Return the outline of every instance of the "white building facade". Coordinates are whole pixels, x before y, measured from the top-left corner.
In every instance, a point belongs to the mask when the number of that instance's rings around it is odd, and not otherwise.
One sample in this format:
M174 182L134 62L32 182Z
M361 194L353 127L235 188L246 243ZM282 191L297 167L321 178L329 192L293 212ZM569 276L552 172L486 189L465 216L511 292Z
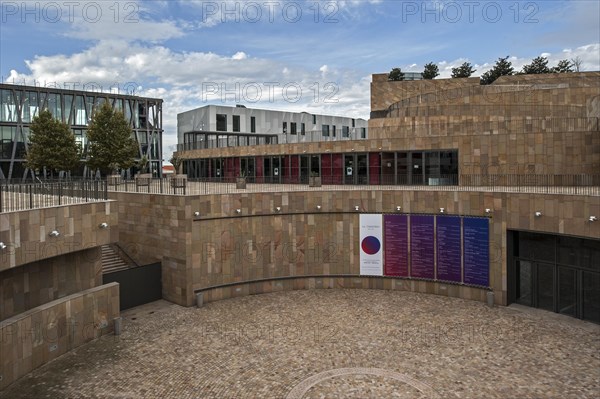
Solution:
M368 121L361 118L352 118L326 115L247 108L243 106L232 107L228 106L209 105L178 114L178 144L186 149L277 143L282 144L321 141L347 140L368 139ZM210 139L206 132L217 133L209 136L218 143L198 145L201 141Z

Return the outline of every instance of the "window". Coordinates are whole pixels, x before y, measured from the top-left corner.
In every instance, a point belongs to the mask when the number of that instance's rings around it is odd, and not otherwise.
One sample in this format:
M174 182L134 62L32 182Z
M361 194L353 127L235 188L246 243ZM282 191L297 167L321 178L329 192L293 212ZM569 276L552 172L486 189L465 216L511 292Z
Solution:
M256 133L256 119L255 117L251 117L251 133Z
M227 131L227 115L223 114L217 114L216 117L216 130L219 131Z
M329 125L322 125L322 136L325 137L329 137Z
M334 124L332 127L332 136L335 137L336 137L336 127Z
M316 125L317 123L317 119L316 115L312 115L313 123L313 125Z
M301 135L305 135L305 123L301 123Z
M283 133L286 134L287 134L287 122L283 122Z
M240 132L240 116L238 115L233 115L233 132Z
M290 125L291 134L294 135L298 134L297 133L297 123L293 122L291 122Z
M343 126L342 129L342 137L347 138L349 137L349 127L347 126Z
M362 139L366 139L366 128L361 128L361 137Z
M356 127L355 126L355 119L352 119L352 128Z

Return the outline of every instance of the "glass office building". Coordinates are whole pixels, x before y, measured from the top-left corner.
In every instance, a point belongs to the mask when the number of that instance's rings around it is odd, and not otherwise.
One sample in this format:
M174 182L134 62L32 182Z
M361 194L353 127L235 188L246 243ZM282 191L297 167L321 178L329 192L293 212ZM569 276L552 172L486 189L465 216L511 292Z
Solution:
M29 127L34 117L38 115L40 109L48 109L54 117L68 124L85 153L87 146L86 130L92 115L107 100L114 109L121 111L129 122L138 145L139 157L146 155L150 162L151 170L155 175L160 175L162 167L162 99L147 98L135 96L98 92L71 90L43 87L0 84L0 179L23 179L32 176L32 171L26 168L25 159L28 148ZM76 174L85 176L88 172L83 164Z

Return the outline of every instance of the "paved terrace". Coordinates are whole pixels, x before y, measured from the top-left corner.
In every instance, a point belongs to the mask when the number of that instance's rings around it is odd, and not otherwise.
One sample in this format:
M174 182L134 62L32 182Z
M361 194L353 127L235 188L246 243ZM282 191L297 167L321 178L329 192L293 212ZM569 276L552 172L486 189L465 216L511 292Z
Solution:
M560 186L534 185L497 186L489 185L332 185L323 185L319 187L311 187L307 184L290 184L248 183L245 189L237 189L235 183L194 181L188 181L185 187L172 187L168 179L155 179L146 185L139 185L133 180L125 181L118 185L107 185L107 181L82 181L73 182L42 184L22 184L0 185L0 213L101 201L108 200L108 192L133 192L153 194L187 195L194 196L200 195L221 194L280 192L327 191L447 191L492 192L546 194L554 194L596 196L600 197L600 185Z
M596 398L600 388L600 326L548 312L522 307L490 307L478 302L410 292L336 289L286 292L244 297L210 303L201 308L186 308L160 301L124 312L122 336L107 336L77 349L41 367L0 393L0 398L255 398L420 398L424 399L475 398Z
M324 185L320 187L311 187L307 184L281 184L259 183L248 183L245 189L237 189L235 183L194 181L188 181L185 187L172 187L168 179L161 180L155 179L150 184L142 186L136 185L135 181L129 181L116 185L108 185L108 191L150 193L159 194L199 195L249 193L284 192L319 191L446 191L491 192L553 194L600 196L600 185L572 186L519 185L511 186L473 185L466 186L462 185Z

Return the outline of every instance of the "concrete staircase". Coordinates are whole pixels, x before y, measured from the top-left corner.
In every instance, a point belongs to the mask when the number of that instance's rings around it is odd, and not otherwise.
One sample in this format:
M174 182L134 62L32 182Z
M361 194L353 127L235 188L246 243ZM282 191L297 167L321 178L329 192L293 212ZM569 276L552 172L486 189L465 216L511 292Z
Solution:
M101 247L102 261L102 273L105 274L121 271L130 268L130 265L123 260L111 245L104 245Z

